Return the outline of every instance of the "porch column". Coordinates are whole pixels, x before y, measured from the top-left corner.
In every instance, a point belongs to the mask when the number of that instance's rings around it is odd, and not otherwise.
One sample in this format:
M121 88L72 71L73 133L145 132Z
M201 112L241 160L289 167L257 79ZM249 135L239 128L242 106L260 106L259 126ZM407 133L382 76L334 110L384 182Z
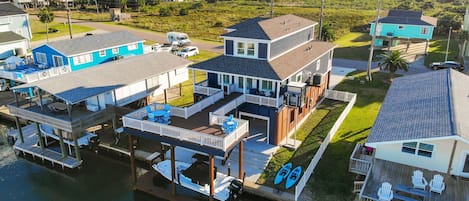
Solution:
M64 142L62 130L58 129L59 141L61 151L62 157L63 158L64 158L68 155L66 155L66 150L65 150L66 148Z
M24 138L22 129L19 119L19 117L15 116L15 121L19 136L21 144L22 143L24 143Z
M43 139L42 138L42 134L40 130L40 126L39 123L36 122L35 124L36 126L37 133L39 144L42 150L45 148Z
M176 188L175 179L176 175L175 170L176 170L175 161L175 146L171 144L170 146L171 158L171 183L171 191L173 195L176 195Z
M192 73L192 75L193 85L197 84L196 83L195 71L193 68Z
M72 133L73 140L74 142L75 156L77 161L81 161L81 159L80 148L78 144L77 133Z
M209 201L213 201L214 199L214 190L215 186L214 181L214 157L213 155L209 155L209 174L210 188L209 197Z
M239 167L239 172L238 177L239 179L243 179L244 173L244 152L243 154L244 146L244 142L242 139L239 144L239 152L238 150L239 156L239 163L238 161Z
M246 94L246 83L247 85L246 80L247 80L246 77L243 77L243 94Z
M279 99L280 95L280 87L282 82L280 81L281 82L277 82L276 95L276 99Z
M128 134L128 140L130 155L130 164L131 170L132 182L134 185L137 179L136 174L135 158L134 151L134 145L132 137L132 135Z
M167 96L167 89L164 89L164 102L166 105L168 101Z
M69 116L69 120L72 120L72 105L68 103L66 103L68 115Z
M41 112L43 112L43 107L42 94L40 88L38 91L39 97L39 101Z
M114 132L114 136L118 135L117 134L117 130L116 132L117 126L117 121L115 113L112 117L112 127ZM129 142L130 144L130 141Z
M179 96L182 96L182 83L179 83Z

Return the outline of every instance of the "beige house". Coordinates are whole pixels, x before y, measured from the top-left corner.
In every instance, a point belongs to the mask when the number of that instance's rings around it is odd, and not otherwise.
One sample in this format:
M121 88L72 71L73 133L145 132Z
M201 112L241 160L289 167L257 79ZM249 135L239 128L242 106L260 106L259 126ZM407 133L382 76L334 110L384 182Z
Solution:
M388 182L394 185L412 186L411 175L414 170L422 170L428 182L432 179L433 175L438 174L444 175L447 190L441 194L431 194L428 200L469 200L469 182L461 177L469 178L469 124L468 120L469 114L469 76L450 69L446 69L417 75L401 77L395 80L390 88L363 150L359 145L351 156L350 171L367 176L365 180L356 182L355 190L360 193L359 197L362 199L377 200L377 191L382 182Z

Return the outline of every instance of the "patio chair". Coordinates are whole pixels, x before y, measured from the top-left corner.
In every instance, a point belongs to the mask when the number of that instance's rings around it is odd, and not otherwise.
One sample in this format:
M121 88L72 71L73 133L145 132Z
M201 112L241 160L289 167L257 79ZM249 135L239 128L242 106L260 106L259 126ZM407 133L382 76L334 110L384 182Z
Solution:
M391 191L392 186L391 184L387 182L383 182L378 190L377 195L378 193L378 200L381 201L391 201L393 198L393 194L392 189Z
M434 175L432 181L431 179L429 186L430 188L430 192L435 192L440 194L444 191L445 187L444 179L442 175L438 174Z
M415 170L413 173L412 180L413 188L416 188L425 190L425 189L427 185L428 184L426 180L423 176L423 172L420 170Z
M148 120L151 121L155 122L156 120L156 118L153 112L154 111L152 111L150 106L147 106L146 108Z

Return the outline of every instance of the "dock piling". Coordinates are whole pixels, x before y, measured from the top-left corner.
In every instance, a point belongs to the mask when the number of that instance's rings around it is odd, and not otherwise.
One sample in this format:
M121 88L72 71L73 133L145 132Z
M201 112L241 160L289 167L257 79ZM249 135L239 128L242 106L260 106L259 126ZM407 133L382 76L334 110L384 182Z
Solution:
M59 142L62 156L62 158L65 158L67 155L65 148L66 149L64 142L62 130L58 129L59 138Z
M19 136L21 144L22 143L24 143L24 140L22 128L20 122L19 117L15 116L15 121Z
M74 143L75 153L75 154L77 161L81 161L80 147L78 146L78 142L76 133L72 133Z
M40 127L39 123L36 122L35 124L36 126L37 133L39 144L42 150L45 148L44 142L42 136L40 129Z

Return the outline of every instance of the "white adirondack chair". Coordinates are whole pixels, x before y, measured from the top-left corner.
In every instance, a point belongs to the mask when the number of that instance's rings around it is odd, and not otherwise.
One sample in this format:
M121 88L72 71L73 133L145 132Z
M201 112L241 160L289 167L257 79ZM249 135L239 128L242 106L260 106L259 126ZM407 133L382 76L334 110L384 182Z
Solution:
M435 175L434 175L432 180L431 180L429 185L430 187L430 192L435 192L440 194L444 191L445 187L444 179L442 175L437 174Z
M416 170L413 172L412 181L413 187L416 188L425 190L426 187L428 183L424 177L423 176L423 172L420 170Z
M377 193L378 195L378 200L381 201L391 201L393 198L393 191L391 190L392 186L391 184L387 182L383 182Z

